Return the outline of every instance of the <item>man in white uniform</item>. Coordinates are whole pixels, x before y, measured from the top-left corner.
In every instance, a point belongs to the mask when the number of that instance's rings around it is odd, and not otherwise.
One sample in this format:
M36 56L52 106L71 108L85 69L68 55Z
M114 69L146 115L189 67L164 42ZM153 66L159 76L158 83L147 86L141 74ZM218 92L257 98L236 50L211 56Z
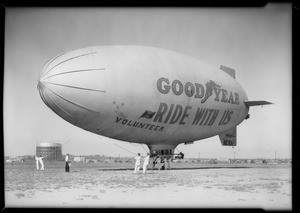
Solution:
M135 168L134 173L135 173L139 172L141 159L140 153L137 154L139 155L135 157L136 161L135 164Z
M39 161L41 165L41 170L44 170L44 167L43 158L40 154L39 159Z
M36 164L37 170L39 170L39 160L38 156L35 156Z
M149 163L149 159L150 157L148 152L147 155L144 159L143 169L143 173L145 174L147 170L147 167Z

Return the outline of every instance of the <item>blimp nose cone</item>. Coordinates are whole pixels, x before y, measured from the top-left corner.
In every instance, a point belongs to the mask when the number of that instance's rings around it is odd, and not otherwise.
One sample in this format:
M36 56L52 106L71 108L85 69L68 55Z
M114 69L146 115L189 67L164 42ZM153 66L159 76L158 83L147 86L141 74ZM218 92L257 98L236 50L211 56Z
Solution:
M43 83L39 80L38 81L37 88L41 97L44 102L44 103L48 105L49 104L47 100L46 98L45 100L45 93L44 95L45 91L45 87Z
M39 73L39 77L37 87L41 97L44 103L57 114L66 120L78 126L79 121L84 123L85 118L89 121L89 116L94 114L99 114L103 105L103 100L106 92L105 87L105 63L99 63L99 57L97 52L90 48L86 48L77 50L66 52L57 56L49 61L44 67L42 71Z

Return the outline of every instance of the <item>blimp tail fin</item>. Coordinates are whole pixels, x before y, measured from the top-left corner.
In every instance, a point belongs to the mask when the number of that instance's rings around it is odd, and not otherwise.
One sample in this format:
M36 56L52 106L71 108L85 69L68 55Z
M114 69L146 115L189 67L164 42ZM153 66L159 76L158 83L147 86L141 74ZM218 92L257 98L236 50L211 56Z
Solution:
M269 104L273 104L273 103L266 101L263 100L259 101L244 101L245 104L249 107L254 106L265 105Z
M227 132L224 132L220 134L219 133L219 137L223 146L236 146L237 143L236 138L236 127L235 127L231 129L226 131Z
M235 70L232 68L227 67L223 65L222 66L221 64L220 69L225 72L233 78L235 79Z

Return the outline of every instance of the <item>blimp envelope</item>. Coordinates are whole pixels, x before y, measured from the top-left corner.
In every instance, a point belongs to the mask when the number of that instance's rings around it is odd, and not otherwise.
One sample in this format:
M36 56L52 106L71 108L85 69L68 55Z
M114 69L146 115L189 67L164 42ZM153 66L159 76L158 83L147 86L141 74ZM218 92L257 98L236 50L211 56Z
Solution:
M153 47L135 46L126 45L122 46L112 45L114 46L94 46L65 52L55 57L47 62L40 74L38 88L41 96L46 105L62 118L74 125L90 132L118 140L146 144L151 150L155 148L164 149L174 149L178 144L191 142L213 136L219 135L223 145L236 145L236 126L242 122L248 115L249 107L256 103L249 101L244 90L235 78L235 70L222 65L220 68L215 69L197 59L167 50Z

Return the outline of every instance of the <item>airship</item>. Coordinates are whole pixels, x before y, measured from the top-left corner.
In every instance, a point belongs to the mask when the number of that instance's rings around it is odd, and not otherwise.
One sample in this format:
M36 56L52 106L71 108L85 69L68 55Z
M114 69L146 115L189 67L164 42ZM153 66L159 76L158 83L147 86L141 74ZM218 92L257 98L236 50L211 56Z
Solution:
M122 45L114 45L110 46L93 46L64 52L48 61L39 74L37 88L44 103L59 116L68 122L91 133L126 142L146 144L152 157L154 153L161 155L174 155L174 149L180 144L190 144L196 141L218 135L223 146L237 146L237 126L249 117L249 108L253 106L271 104L267 101L249 101L245 91L235 78L235 69L222 65L214 69L207 64L195 58L168 50L154 47Z

